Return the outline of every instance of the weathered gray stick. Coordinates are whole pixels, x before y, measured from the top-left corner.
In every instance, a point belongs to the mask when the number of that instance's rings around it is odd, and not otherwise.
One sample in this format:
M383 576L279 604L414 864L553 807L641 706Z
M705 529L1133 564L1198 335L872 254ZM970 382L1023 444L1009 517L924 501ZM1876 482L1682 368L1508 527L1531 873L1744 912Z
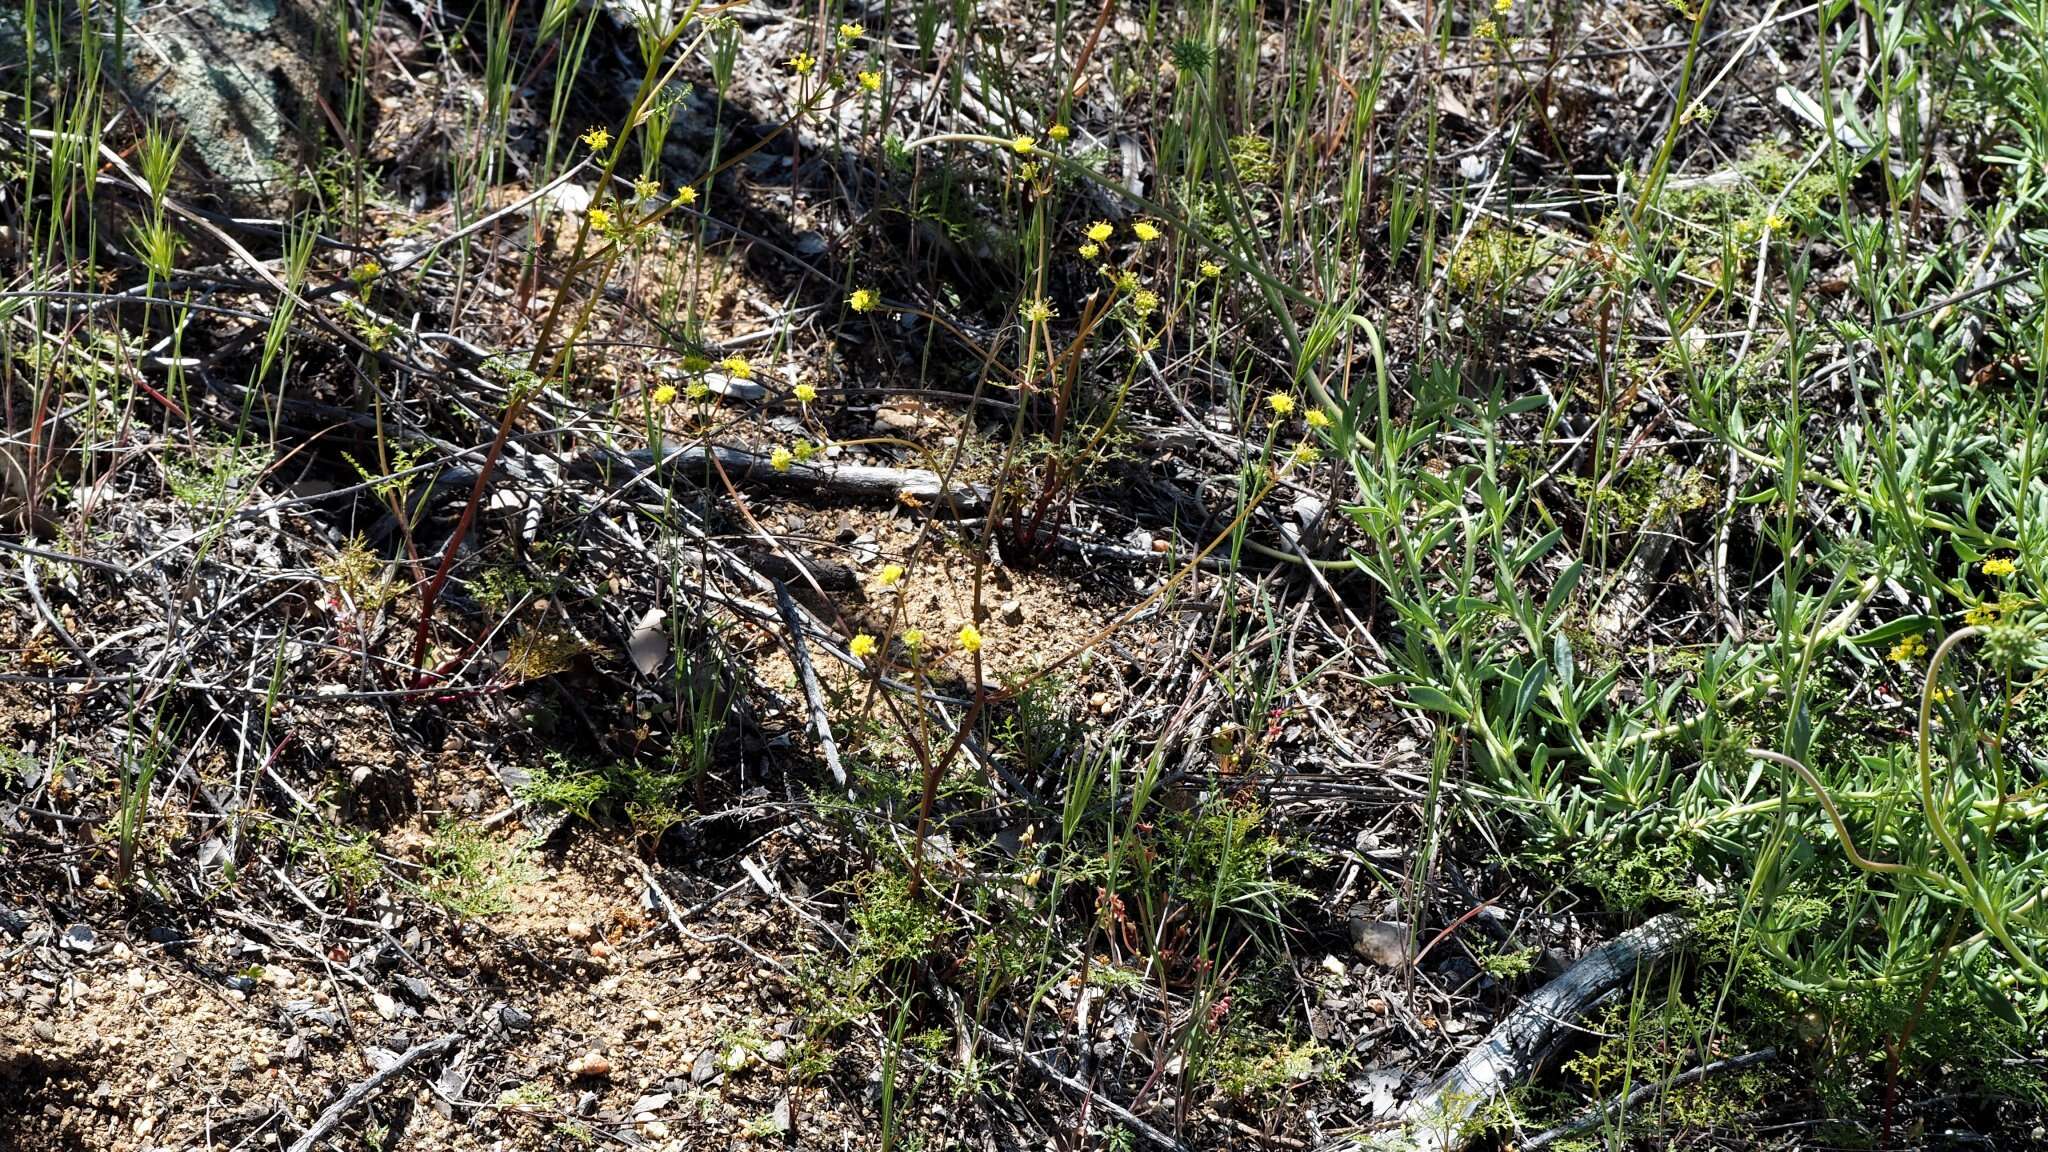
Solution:
M1681 916L1667 912L1588 952L1557 978L1530 996L1447 1074L1403 1110L1402 1146L1420 1152L1459 1152L1477 1135L1471 1119L1486 1105L1535 1072L1570 1037L1574 1021L1604 995L1633 978L1638 971L1672 953L1687 937L1688 925Z
M831 728L819 680L811 660L804 634L804 624L785 585L776 580L774 587L778 609L789 635L791 657L806 699L811 726L819 742L821 752L837 786L844 791L847 785L847 778Z
M698 480L711 473L712 459L735 484L752 483L787 492L824 492L864 499L915 503L934 511L971 510L982 506L989 494L979 486L962 484L946 485L937 472L920 468L902 468L850 463L793 463L786 469L777 471L769 457L731 447L699 444L674 449L663 454L659 470L671 479ZM621 453L600 449L575 460L571 469L586 474L608 469L629 474L645 471L655 462L649 450Z
M301 1137L290 1146L289 1152L308 1152L350 1112L379 1090L385 1083L422 1058L445 1051L465 1039L462 1033L453 1033L416 1045L397 1057L394 1061L348 1089L342 1096L321 1113Z

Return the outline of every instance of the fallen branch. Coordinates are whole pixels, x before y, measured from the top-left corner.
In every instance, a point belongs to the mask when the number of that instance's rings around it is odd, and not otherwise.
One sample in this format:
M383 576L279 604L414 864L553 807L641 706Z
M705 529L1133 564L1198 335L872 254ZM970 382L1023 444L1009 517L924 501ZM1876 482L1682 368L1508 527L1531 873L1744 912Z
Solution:
M1693 1083L1715 1073L1742 1068L1776 1058L1776 1048L1766 1048L1755 1052L1711 1062L1666 1079L1657 1080L1641 1085L1625 1095L1618 1094L1602 1106L1592 1109L1564 1124L1547 1130L1518 1144L1526 1152L1534 1152L1560 1139L1579 1133L1616 1118L1654 1099L1667 1090Z
M415 1045L384 1067L350 1088L323 1112L290 1148L288 1152L308 1152L350 1112L378 1091L383 1085L419 1060L449 1050L464 1039L463 1033L452 1033L434 1040Z
M1559 976L1530 996L1447 1074L1403 1110L1401 1147L1422 1152L1456 1152L1469 1144L1477 1133L1472 1121L1482 1108L1534 1073L1570 1039L1574 1022L1600 999L1676 949L1688 935L1688 924L1678 915L1667 912L1590 951Z
M843 791L847 786L847 778L830 725L829 717L819 680L811 660L804 634L804 624L785 585L777 581L774 586L778 609L788 632L791 656L808 706L810 724L819 743L820 751L837 786Z
M988 490L974 485L946 485L934 470L848 463L792 463L786 469L776 470L770 457L723 445L694 445L670 450L660 460L658 470L667 479L709 485L714 461L736 483L751 483L786 492L823 492L863 499L970 510L986 503ZM651 450L620 452L599 449L577 459L571 468L581 474L601 474L607 471L637 473L657 467Z

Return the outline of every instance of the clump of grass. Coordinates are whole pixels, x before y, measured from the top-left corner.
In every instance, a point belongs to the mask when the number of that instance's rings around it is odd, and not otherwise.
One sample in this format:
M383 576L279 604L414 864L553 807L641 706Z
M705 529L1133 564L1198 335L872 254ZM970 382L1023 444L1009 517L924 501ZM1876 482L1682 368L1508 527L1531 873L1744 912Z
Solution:
M415 890L424 898L461 916L485 920L512 910L512 890L527 879L530 867L521 852L496 840L487 833L454 818L446 818L436 826L426 846Z

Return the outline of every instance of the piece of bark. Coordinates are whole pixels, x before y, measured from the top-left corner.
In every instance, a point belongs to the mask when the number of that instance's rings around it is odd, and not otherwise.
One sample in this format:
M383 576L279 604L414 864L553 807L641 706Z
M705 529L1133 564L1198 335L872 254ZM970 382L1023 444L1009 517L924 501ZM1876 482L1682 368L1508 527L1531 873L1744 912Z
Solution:
M1576 1034L1575 1021L1600 999L1632 979L1639 970L1668 956L1686 940L1690 925L1678 915L1667 912L1586 953L1562 975L1530 996L1447 1074L1403 1109L1400 1147L1421 1152L1455 1152L1466 1147L1478 1133L1473 1119L1485 1106L1532 1075Z

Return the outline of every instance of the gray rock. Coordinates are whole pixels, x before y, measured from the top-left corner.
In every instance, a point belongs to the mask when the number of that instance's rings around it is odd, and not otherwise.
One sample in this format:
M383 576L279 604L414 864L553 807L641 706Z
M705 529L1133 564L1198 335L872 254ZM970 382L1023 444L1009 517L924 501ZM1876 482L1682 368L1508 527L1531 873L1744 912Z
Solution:
M75 923L67 928L59 942L64 949L80 953L91 953L96 945L96 934L90 926L82 923Z
M310 158L323 130L317 102L326 79L333 74L331 45L316 0L213 0L205 4L138 5L129 44L128 78L140 107L184 137L184 157L212 179L207 188L231 204L280 214L288 207L290 185L297 170Z
M1371 919L1354 915L1350 921L1350 930L1354 951L1360 956L1381 967L1396 968L1405 967L1413 957L1410 927L1397 922Z

